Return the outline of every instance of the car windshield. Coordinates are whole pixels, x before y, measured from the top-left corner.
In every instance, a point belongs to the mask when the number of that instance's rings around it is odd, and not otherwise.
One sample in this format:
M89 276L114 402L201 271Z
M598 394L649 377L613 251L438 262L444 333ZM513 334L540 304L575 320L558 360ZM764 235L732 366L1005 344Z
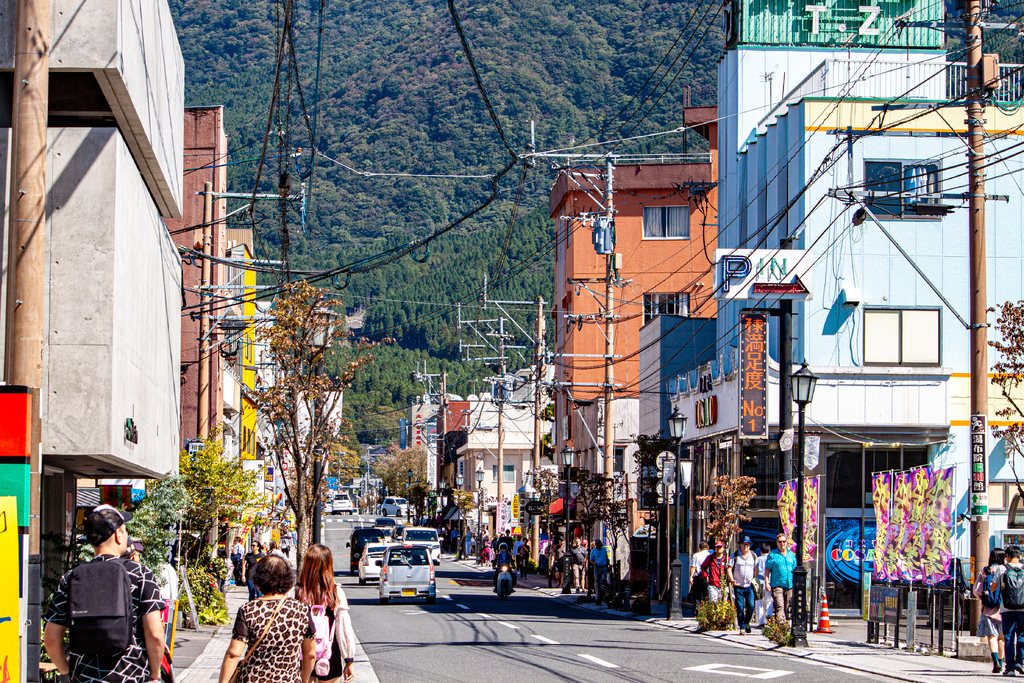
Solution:
M407 504L407 500L403 498L396 498L394 502L399 505L405 505Z
M431 530L405 530L405 537L407 540L418 541L427 541L436 542L437 540L436 532Z
M385 535L381 529L360 529L353 533L353 541L357 543L366 543L372 541L378 541L383 539Z
M391 550L388 561L388 566L421 566L429 564L425 548L400 548Z

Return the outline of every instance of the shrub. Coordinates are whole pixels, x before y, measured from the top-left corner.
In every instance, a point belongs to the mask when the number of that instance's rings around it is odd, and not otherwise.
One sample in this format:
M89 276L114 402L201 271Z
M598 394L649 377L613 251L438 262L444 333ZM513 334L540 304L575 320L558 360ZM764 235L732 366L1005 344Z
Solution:
M698 602L696 613L696 619L701 630L710 631L731 630L736 620L736 611L731 601L726 600L712 601Z
M763 635L770 640L780 646L791 646L795 643L789 624L783 619L773 616L767 620L763 628Z
M215 579L205 568L194 565L189 565L186 570L197 614L202 624L216 625L226 623L227 615L226 601L222 593L218 591ZM225 622L214 621L208 621L205 617L214 618L219 612L223 610Z
M642 593L633 597L631 603L631 609L634 614L643 615L649 615L651 611L650 599L647 593Z

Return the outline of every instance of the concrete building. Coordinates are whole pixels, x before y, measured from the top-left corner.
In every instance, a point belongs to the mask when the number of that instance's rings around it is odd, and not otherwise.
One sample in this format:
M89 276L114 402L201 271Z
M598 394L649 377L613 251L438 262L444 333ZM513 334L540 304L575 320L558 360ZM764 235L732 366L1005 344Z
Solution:
M181 216L182 124L184 65L166 1L125 0L109 3L54 0L51 13L49 140L47 152L47 297L41 402L43 465L41 530L65 536L71 532L77 478L148 478L176 470L178 453L181 262L163 221ZM0 92L12 92L15 12L0 13ZM11 101L5 97L0 104L0 125L7 128L0 141L4 212L12 192L9 174ZM0 251L2 300L6 300L8 223L5 219ZM0 493L16 483L4 477Z

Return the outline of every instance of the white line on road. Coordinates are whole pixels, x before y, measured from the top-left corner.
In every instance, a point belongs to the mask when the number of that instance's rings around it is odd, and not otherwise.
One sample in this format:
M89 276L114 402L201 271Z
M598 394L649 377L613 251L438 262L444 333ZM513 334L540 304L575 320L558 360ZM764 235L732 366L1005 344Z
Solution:
M443 595L439 596L443 599L450 601L454 599L450 596L446 595Z
M519 627L513 624L507 622L501 621L498 622L498 623L511 629L515 630L519 630Z
M460 608L465 610L469 610L470 609L468 606L458 603L456 603L456 606Z
M531 634L532 637L546 644L553 645L560 645L558 642L537 634Z
M480 617L484 618L485 619L492 619L493 617L491 615L483 613L478 613Z
M620 668L619 666L611 663L599 658L592 655L586 654L578 654L578 656L592 662L593 663L602 666L606 668Z
M781 677L793 673L792 671L766 669L724 664L713 663L691 667L688 667L684 670L696 671L765 680Z

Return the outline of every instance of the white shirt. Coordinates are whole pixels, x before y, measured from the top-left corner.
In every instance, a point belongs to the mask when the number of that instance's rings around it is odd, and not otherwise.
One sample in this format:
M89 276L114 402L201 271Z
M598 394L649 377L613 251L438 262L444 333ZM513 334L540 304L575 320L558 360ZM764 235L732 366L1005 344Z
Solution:
M736 584L741 587L746 587L750 586L755 575L756 571L756 563L757 559L753 553L749 551L746 555L739 553L734 554L730 562L733 573L733 578Z
M768 555L768 553L762 553L756 557L755 572L755 576L759 577L763 580L765 576L765 567Z
M693 563L691 566L691 576L700 570L700 568L704 561L712 552L712 551L708 549L697 552L693 556Z

